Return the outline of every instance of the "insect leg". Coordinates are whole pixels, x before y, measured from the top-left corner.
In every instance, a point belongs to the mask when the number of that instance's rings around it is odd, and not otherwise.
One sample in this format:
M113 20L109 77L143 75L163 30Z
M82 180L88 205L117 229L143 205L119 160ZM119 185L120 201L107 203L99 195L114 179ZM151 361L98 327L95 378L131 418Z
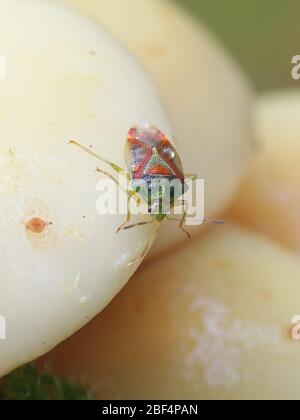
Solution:
M189 232L184 228L184 226L186 219L187 214L187 210L186 210L183 215L181 220L179 224L179 228L181 229L183 233L185 233L188 239L191 240L191 236Z
M135 224L129 225L124 227L123 230L127 230L138 226L142 226L154 223L154 219L150 220L152 221L142 222L140 222Z
M98 167L95 171L103 174L109 178L114 182L115 182L118 187L131 198L134 198L138 204L140 202L140 198L136 192L134 191L129 191L123 187L117 179L109 173L99 168Z
M125 229L127 224L130 222L131 218L131 213L129 209L128 207L128 209L127 216L125 222L120 225L116 232L117 233L121 232L120 231Z
M173 218L167 215L166 218L171 221L179 221L179 226L178 224L179 229L183 231L188 238L190 240L191 240L191 236L189 232L184 228L184 225L186 220L188 209L188 204L187 202L183 200L181 204L181 205L185 207L185 209L181 218L182 219L174 218Z
M126 191L120 184L118 180L113 176L109 173L99 168L97 168L96 171L97 172L101 173L108 177L109 178L113 181L114 181L116 185L122 189L124 191Z
M122 230L128 229L127 225L128 225L131 219L130 205L130 201L133 197L134 198L138 201L141 199L138 196L136 191L127 191L128 198L127 201L127 216L125 222L117 229L117 233L118 233Z
M108 165L115 171L128 179L129 179L129 175L127 171L122 168L118 165L113 162L106 159L97 153L96 153L88 148L86 146L82 145L76 141L71 140L69 143L74 145L78 147L86 152L91 155L100 160Z

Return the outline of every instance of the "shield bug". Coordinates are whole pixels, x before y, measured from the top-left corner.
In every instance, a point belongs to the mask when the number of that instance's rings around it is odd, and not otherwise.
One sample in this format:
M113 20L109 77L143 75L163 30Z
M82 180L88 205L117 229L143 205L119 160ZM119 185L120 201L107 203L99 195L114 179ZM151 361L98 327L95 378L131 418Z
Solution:
M178 199L184 195L188 187L186 181L188 179L192 180L197 179L197 175L190 175L184 174L180 157L167 135L156 127L147 123L142 123L131 128L128 133L125 148L125 160L127 167L127 171L84 146L75 141L70 142L107 164L118 174L125 175L129 182L129 187L126 192L128 197L128 204L131 199L137 196L143 199L148 206L148 212L152 220L139 223L130 224L132 216L128 207L127 218L117 231L126 230L138 226L144 225L155 222L161 223L164 219L175 220L179 221L179 228L190 238L190 234L184 229L184 225L188 210L185 202L182 199L183 212L180 220L170 217L170 212L173 207L178 204ZM96 170L106 175L119 185L118 180L108 173L100 169Z

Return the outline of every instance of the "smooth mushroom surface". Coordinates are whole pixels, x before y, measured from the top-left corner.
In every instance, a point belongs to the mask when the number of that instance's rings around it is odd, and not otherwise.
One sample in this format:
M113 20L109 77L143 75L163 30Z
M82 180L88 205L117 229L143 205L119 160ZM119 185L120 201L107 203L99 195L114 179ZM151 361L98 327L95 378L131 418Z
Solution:
M261 236L241 228L229 222L226 226L216 226L202 238L198 238L188 245L167 256L144 265L108 307L92 322L48 355L44 362L51 365L54 371L90 385L98 399L287 399L297 399L299 395L300 377L296 367L300 357L299 336L299 326L293 324L294 316L299 314L300 274L300 263L298 258Z
M1 183L0 206L0 318L6 322L6 340L0 339L0 377L16 367L45 353L84 325L105 306L129 279L140 263L143 252L150 243L156 228L147 226L116 234L117 227L125 220L126 215L99 215L95 207L101 192L96 190L98 181L105 177L95 172L97 167L107 170L102 163L67 142L75 140L124 167L124 146L128 130L141 120L148 120L170 135L170 125L156 89L136 60L116 41L99 26L77 13L52 1L42 0L0 0L0 24L2 36L0 40L0 55L5 59L6 75L0 82L0 173Z
M246 177L234 202L229 212L230 216L249 227L262 233L286 246L291 250L300 254L300 171L299 166L300 144L299 138L300 122L300 90L295 90L276 91L265 94L258 98L255 108L255 115L258 147Z

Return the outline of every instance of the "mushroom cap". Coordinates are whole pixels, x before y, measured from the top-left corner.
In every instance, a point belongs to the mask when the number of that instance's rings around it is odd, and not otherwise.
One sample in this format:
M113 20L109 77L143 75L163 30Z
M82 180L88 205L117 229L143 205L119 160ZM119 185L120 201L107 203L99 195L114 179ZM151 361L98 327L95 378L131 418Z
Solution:
M299 337L299 325L300 263L298 258L259 235L228 222L225 227L216 226L202 238L197 238L186 247L179 247L175 252L144 266L132 279L109 306L92 322L48 355L46 361L56 372L90 385L99 399L199 400L214 399L297 399L300 381L297 365L300 356Z
M137 269L143 253L154 237L154 226L148 226L116 234L116 230L127 214L97 214L96 205L101 197L102 184L97 185L102 176L94 172L97 166L107 170L104 164L68 143L72 138L124 167L124 146L128 129L142 119L148 119L170 135L170 126L156 89L136 60L115 40L100 27L74 11L46 0L1 0L0 5L0 26L5 36L0 39L0 50L6 62L6 78L0 81L0 170L1 184L0 207L0 316L6 323L6 340L0 339L0 375L43 354L77 330L103 309ZM42 222L51 222L45 230Z

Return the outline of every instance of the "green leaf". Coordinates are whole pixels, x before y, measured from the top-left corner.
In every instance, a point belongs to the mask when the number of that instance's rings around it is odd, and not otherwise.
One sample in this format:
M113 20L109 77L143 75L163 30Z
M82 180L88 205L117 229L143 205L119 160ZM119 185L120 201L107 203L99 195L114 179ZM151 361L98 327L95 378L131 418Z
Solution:
M90 399L87 389L81 385L74 384L65 379L59 378L47 372L40 372L32 365L26 365L16 370L7 376L4 381L4 385L0 389L0 400L86 400Z

